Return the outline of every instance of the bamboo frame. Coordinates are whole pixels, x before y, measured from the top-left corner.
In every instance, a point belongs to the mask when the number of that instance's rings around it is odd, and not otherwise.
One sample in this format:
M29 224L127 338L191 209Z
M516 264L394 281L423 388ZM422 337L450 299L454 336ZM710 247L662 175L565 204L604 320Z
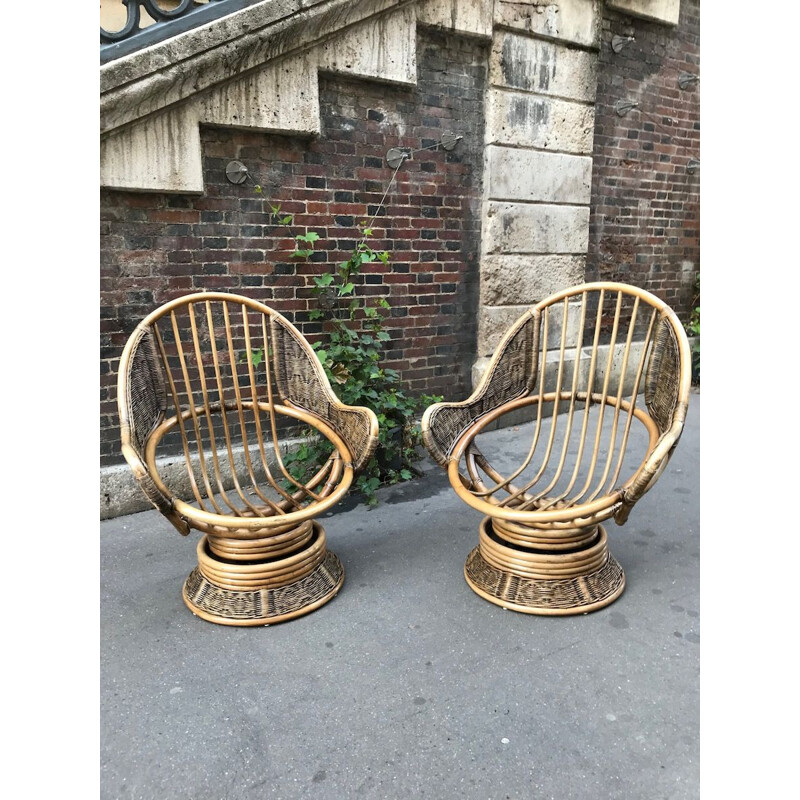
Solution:
M485 515L477 547L468 558L464 573L471 588L493 603L527 613L548 614L584 613L611 603L624 589L624 573L608 551L606 533L599 523L610 518L623 525L633 507L663 471L679 439L688 406L691 375L690 349L685 331L671 308L646 290L615 282L597 282L571 287L546 298L523 315L503 337L480 383L465 402L434 404L425 411L422 423L423 440L434 458L444 467L456 496ZM495 469L476 444L480 433L505 414L536 405L529 449L521 465L506 475ZM540 344L530 358L518 346L520 332L533 324L536 329L527 335ZM646 443L638 452L631 452L635 420ZM571 445L575 454L574 466L565 469ZM636 406L643 383L646 402ZM603 357L600 349L603 336L609 352Z
M144 493L184 536L193 528L204 534L198 546L198 566L184 584L184 600L196 615L223 625L264 625L302 615L332 599L342 584L344 572L340 561L327 548L324 528L313 520L345 497L359 468L369 459L377 443L378 423L372 410L344 405L334 394L313 349L290 322L269 307L243 296L205 291L172 300L149 314L137 327L123 350L119 368L118 399L123 453ZM279 440L281 425L298 423L312 427L331 443L333 452L327 462L304 483L295 479L286 467ZM159 474L160 456L169 441L177 442L189 496ZM253 354L259 350L264 358L256 367Z

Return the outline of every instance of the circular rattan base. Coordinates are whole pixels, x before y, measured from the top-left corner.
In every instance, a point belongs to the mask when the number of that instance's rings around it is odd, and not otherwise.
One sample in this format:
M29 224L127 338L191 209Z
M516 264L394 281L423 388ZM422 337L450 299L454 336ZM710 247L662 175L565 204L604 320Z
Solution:
M323 559L312 571L296 581L279 587L246 591L226 589L211 582L201 574L199 567L194 569L185 582L183 589L184 602L194 614L208 621L228 626L251 626L268 625L289 620L311 612L331 600L338 592L344 582L344 569L338 557L328 549Z
M585 571L575 574L575 554L564 557L564 567L554 562L561 560L551 554L541 557L547 559L547 566L555 577L544 577L520 565L519 572L513 571L517 562L508 558L510 568L502 569L498 567L495 553L487 549L488 561L480 549L486 546L486 520L481 527L482 543L468 555L464 572L468 585L481 597L504 608L524 613L543 615L567 615L582 614L599 609L613 602L624 591L625 579L622 568L605 547L605 532L600 525L600 541L584 551L583 562L586 566ZM599 565L593 551L599 550L601 544L605 553ZM494 549L502 555L515 551L497 544Z

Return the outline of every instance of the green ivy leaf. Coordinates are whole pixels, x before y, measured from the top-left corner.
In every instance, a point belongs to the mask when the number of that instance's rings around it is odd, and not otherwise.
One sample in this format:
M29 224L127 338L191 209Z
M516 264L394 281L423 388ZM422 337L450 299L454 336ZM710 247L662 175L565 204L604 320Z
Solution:
M315 276L313 279L315 284L320 287L326 287L330 285L333 281L334 277L332 273L326 273L320 276Z

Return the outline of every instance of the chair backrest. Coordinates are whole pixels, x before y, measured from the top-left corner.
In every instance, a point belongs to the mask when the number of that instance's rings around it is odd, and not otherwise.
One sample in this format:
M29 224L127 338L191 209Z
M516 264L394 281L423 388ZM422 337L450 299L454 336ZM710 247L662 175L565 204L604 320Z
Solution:
M442 465L446 466L459 439L468 431L476 432L510 409L532 408L537 412L536 426L531 428L533 441L525 468L532 464L538 488L544 487L542 495L561 503L586 485L579 497L592 498L604 495L631 475L622 468L633 418L643 421L649 433L648 451L654 451L660 441L669 439L667 458L678 439L688 403L690 384L690 355L687 337L674 312L662 301L646 291L623 284L604 282L573 287L548 297L524 314L509 330L494 353L484 377L470 399L461 403L446 403L433 407L424 422L426 446ZM474 475L468 476L483 497L494 482L503 485L502 476L489 472L491 480L484 484ZM569 449L578 454L576 468L565 468ZM653 476L649 474L641 490L646 490Z
M311 424L329 439L333 453L357 470L371 454L375 444L369 411L344 407L335 397L320 364L308 342L283 316L259 302L232 294L208 292L186 296L166 304L143 319L128 341L120 363L118 393L123 451L138 477L145 474L156 443L161 453L184 457L186 486L202 509L222 514L239 513L242 508L297 508L331 492L331 485L311 492L312 483L298 482L286 467L280 444L281 435L303 423ZM163 492L145 482L142 487L157 507L169 506ZM234 500L233 507L228 501L226 486Z

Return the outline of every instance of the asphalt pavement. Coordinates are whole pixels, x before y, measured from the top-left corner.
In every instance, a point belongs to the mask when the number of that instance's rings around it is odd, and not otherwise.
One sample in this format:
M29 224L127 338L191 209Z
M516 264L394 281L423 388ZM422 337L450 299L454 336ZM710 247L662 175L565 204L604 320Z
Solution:
M379 491L380 505L372 511L350 497L321 521L346 570L345 584L336 598L313 614L271 627L236 628L213 625L192 615L181 600L181 585L195 564L196 533L184 540L156 510L101 522L101 797L110 799L369 798L514 798L674 800L699 797L699 430L700 394L693 393L683 437L669 466L623 527L608 522L609 547L626 572L626 590L611 607L580 617L538 617L506 611L479 598L462 577L465 557L477 543L480 515L456 497L441 470L428 462L424 478ZM518 459L527 445L512 427L484 435L493 447Z

